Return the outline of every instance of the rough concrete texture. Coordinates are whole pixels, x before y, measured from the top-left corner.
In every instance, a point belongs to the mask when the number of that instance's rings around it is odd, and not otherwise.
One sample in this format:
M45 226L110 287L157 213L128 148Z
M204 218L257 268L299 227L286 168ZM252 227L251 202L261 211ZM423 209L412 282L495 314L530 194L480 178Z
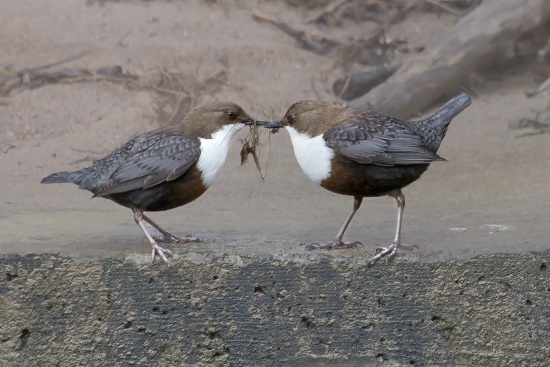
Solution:
M0 288L0 366L276 366L291 367L314 366L401 366L405 365L472 366L547 366L550 359L550 252L483 255L466 261L420 262L401 257L389 263L367 268L364 258L327 254L254 255L249 257L226 254L217 255L188 252L176 256L175 265L171 267L158 263L152 266L142 264L143 257L80 259L48 255L1 255L0 260L1 277Z

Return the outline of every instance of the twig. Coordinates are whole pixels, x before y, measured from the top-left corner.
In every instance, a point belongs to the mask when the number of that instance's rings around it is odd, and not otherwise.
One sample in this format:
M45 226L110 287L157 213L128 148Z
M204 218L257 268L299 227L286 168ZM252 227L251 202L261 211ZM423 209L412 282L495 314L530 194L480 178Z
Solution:
M347 90L349 86L352 76L348 73L346 73L346 78L345 76L344 84L341 90L337 95L338 98L342 98L342 96Z
M155 91L161 93L169 94L177 96L186 96L192 98L192 94L187 91L181 91L160 87L155 86L146 84L138 80L129 79L125 78L109 77L105 76L94 76L90 77L67 78L59 80L58 84L69 84L81 82L102 82L102 81L114 83L124 84L128 84L136 86L141 88Z
M335 11L341 6L350 1L351 0L340 0L335 2L331 2L322 9L311 16L307 19L306 18L306 23L310 23L315 22L326 15Z
M315 78L312 78L311 81L311 85L312 91L313 91L315 95L318 100L322 100L322 98L317 90L317 88L315 86Z
M448 5L438 0L422 0L424 1L435 6L439 7L444 10L449 12L455 15L464 15L464 13L460 11L455 9Z
M49 68L65 63L73 61L84 56L90 52L86 51L73 56L48 64L31 68L25 68L13 73L9 74L6 76L0 77L0 96L5 96L9 95L11 91L18 88L22 85L27 83L27 82L37 71Z
M72 151L80 153L90 153L94 155L105 155L109 152L100 152L89 150L80 149L76 148L70 148Z
M11 75L2 78L1 82L4 82L8 80L13 79L22 78L26 74L27 74L41 70L46 69L66 63L74 61L90 53L90 51L84 51L76 55L67 58L44 65L30 68L25 68Z
M550 134L550 129L548 128L544 128L531 132L529 132L516 136L516 138L519 138L533 136L544 134Z
M99 157L86 156L86 157L72 161L70 164L73 165L79 164L85 162L93 162L97 160L98 158Z
M248 155L252 154L254 162L261 176L262 180L264 180L265 176L262 172L261 164L259 158L257 151L257 147L259 146L259 135L260 137L259 125L254 124L250 126L249 132L245 139L241 141L242 146L240 154L241 158L241 166L248 160Z
M268 155L267 157L265 171L262 177L262 180L264 180L267 175L269 167L269 164L271 152L271 134L272 133L268 134Z
M386 80L397 71L400 66L397 62L392 62L392 63L377 67L370 70L352 75L346 74L345 78L336 80L333 86L333 91L338 97L349 101L367 93L372 89Z
M526 96L529 98L536 96L536 95L541 93L548 89L550 86L550 78L549 78L544 82L537 88L526 92Z
M254 11L252 14L254 19L258 21L266 22L272 24L276 26L284 32L297 40L302 44L304 48L312 50L317 53L323 55L328 52L328 48L320 42L315 40L304 31L298 30L283 22L277 21L265 14Z

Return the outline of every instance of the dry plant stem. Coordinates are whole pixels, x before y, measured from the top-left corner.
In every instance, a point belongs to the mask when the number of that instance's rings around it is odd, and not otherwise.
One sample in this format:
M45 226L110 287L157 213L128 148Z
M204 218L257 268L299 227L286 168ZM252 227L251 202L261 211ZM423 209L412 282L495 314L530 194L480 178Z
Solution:
M76 55L48 64L40 66L29 68L25 68L13 74L15 75L10 75L5 78L2 78L2 82L8 79L15 79L19 78L24 74L33 72L50 68L54 66L62 65L62 64L74 61L88 54L91 51L85 51Z
M61 79L58 84L69 84L81 82L109 82L117 84L127 84L137 86L141 88L156 91L154 92L169 94L177 96L184 96L192 98L191 92L183 91L179 91L155 86L144 83L138 80L122 78L111 77L97 76L91 77L73 78Z
M264 175L263 174L262 179L265 179L265 176L266 178L269 167L269 161L271 150L271 134L272 133L268 134L268 154L266 162L266 167Z
M323 99L317 89L315 85L315 78L312 78L311 81L311 85L312 91L313 91L315 95L318 100L322 100Z
M257 151L254 149L252 152L254 162L255 162L256 167L264 180L265 176L262 172L261 166L258 155L257 156Z
M348 72L345 79L339 79L335 81L332 88L334 93L339 97L347 101L354 99L369 92L373 88L382 83L394 73L397 71L400 66L397 62L392 62L392 63L376 67L369 70L351 75Z
M351 81L352 77L349 73L346 73L346 75L343 87L342 88L342 89L337 95L338 98L342 98L342 96L347 90Z
M545 91L550 87L550 78L549 78L544 82L537 88L533 90L526 92L526 96L529 98L536 96L536 95Z
M247 161L249 154L252 154L254 162L261 176L262 180L265 178L265 174L262 173L261 163L260 162L258 153L257 148L259 146L259 142L260 130L258 125L255 124L250 126L249 132L245 139L241 141L242 146L240 154L241 156L241 166Z
M178 90L175 86L179 85L177 84L175 80L176 76L171 73L167 70L163 68L162 67L161 74L164 76L169 79L171 84L173 87L172 89L163 88L163 89L172 90ZM185 92L193 101L196 100L196 97L192 90L185 90ZM179 80L179 84L183 84L181 80ZM158 88L160 87L155 87Z
M326 15L334 12L340 7L345 4L349 2L351 0L338 0L340 1L331 2L327 5L319 12L309 17L306 21L306 23L310 23L318 21L320 19Z
M448 5L440 1L436 0L422 0L430 4L437 6L446 11L456 15L463 15L464 13L456 9L455 9Z
M283 22L277 21L265 14L257 12L253 12L253 19L260 21L267 22L276 26L280 29L287 34L291 36L300 42L304 48L312 50L317 53L323 55L329 51L327 47L320 42L315 40L309 35L304 31L298 30Z

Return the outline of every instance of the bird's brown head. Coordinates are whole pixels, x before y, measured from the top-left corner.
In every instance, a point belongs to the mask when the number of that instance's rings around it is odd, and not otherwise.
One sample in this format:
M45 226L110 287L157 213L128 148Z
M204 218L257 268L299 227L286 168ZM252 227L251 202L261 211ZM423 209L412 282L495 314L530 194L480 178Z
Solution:
M246 125L250 125L258 121L250 117L240 106L231 102L219 101L209 103L196 107L188 113L179 126L187 135L197 137L210 138L212 134L227 127L231 127L237 131Z
M294 103L280 120L265 124L264 127L271 128L291 127L300 133L308 135L312 137L322 134L327 130L336 125L350 116L352 112L352 110L337 104L327 102L310 100L305 100Z

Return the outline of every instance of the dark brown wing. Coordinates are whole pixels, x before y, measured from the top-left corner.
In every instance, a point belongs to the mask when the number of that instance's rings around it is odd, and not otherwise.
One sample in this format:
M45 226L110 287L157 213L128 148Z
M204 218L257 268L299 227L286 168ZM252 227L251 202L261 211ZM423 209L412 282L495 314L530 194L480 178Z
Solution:
M336 127L326 132L323 136L327 145L340 154L358 163L392 166L399 165L425 164L437 160L443 160L439 156L426 148L422 137L407 129L404 122L390 117L372 113L367 114L361 114L355 119L357 123L348 123Z
M129 191L141 188L146 189L164 182L176 179L185 173L192 165L196 163L200 155L200 140L196 138L190 138L175 134L163 132L139 137L125 145L126 149L120 152L122 156L117 160L119 164L102 187L97 190L96 196L102 196Z

